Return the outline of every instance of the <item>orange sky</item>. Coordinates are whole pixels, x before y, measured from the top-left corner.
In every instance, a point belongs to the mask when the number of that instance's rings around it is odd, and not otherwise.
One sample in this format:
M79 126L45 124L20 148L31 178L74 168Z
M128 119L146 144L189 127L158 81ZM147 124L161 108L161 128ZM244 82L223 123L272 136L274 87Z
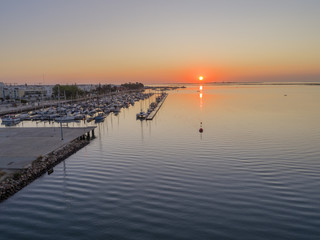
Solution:
M31 0L27 2L5 2L0 9L0 29L1 33L0 48L0 81L7 83L40 83L44 84L67 83L119 83L140 81L147 84L153 83L196 82L199 75L203 75L206 82L219 81L320 81L320 34L318 27L320 12L320 1L291 1L289 5L282 2L272 4L247 0L240 3L236 0L232 5L218 1L183 1L183 5L176 1L161 1L161 3L140 0L134 1L61 1L47 2Z

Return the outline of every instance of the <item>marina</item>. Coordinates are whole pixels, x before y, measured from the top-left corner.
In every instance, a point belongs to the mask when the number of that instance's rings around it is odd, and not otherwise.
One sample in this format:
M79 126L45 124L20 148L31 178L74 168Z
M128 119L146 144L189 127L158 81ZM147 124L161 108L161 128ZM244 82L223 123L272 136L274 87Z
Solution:
M50 105L46 104L42 104L41 107L34 109L31 111L22 111L18 114L16 109L10 110L11 114L7 114L7 109L0 113L2 115L1 120L1 124L7 126L12 126L24 121L45 121L66 122L79 121L83 120L89 122L93 120L99 121L103 121L106 116L111 113L118 115L122 108L127 108L135 104L135 102L149 98L154 95L151 93L143 93L143 91L136 91L134 92L120 92L116 94L110 94L103 96L99 96L92 98L80 100L73 102L69 101L65 102L56 102Z
M36 102L31 102L27 104L22 104L18 105L14 104L14 106L6 105L4 106L0 105L0 116L2 116L10 114L17 114L22 112L26 112L35 111L47 108L57 107L62 104L63 105L68 105L90 101L94 99L110 98L112 99L117 98L114 96L123 95L135 95L135 93L140 92L142 91L130 90L123 90L125 91L117 92L113 92L92 97L93 96L81 97L73 99L55 100L48 100Z
M134 92L123 92L116 94L92 98L77 102L58 102L58 104L33 110L28 112L22 112L18 114L6 114L1 117L1 124L6 128L0 128L0 200L5 199L18 191L36 178L47 171L51 173L53 169L48 169L79 149L89 143L90 139L95 138L94 131L98 124L102 123L109 114L118 115L122 108L127 108L134 105L136 101L142 101L153 96L153 93L144 93L140 91ZM156 97L156 101L151 104L150 111L153 117L161 106L167 94L163 94ZM25 122L36 123L36 125L41 122L45 123L48 122L50 126L44 127L15 127L21 125ZM69 123L77 123L78 127L69 127ZM59 157L52 153L58 152ZM18 175L23 177L16 178Z

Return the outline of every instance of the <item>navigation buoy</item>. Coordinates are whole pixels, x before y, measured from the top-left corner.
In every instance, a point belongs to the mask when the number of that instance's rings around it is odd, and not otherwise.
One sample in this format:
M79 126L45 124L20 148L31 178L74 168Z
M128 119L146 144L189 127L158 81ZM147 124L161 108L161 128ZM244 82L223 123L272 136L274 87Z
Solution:
M202 133L203 132L202 123L201 121L200 126L199 132Z

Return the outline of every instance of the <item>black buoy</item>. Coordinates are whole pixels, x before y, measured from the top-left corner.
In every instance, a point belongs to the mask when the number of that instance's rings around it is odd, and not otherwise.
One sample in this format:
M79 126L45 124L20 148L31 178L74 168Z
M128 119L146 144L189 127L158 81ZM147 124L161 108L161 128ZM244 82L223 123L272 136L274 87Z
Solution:
M202 123L201 121L200 126L199 132L202 133L203 132Z

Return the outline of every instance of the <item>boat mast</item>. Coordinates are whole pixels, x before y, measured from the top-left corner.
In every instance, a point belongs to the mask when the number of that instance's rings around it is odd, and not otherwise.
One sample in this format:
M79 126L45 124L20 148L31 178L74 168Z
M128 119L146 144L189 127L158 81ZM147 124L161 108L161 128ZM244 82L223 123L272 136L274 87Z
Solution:
M62 123L61 118L62 118L61 114L61 110L60 95L60 87L58 84L58 104L59 108L60 122L60 128L61 136L61 140L63 140L63 134Z

